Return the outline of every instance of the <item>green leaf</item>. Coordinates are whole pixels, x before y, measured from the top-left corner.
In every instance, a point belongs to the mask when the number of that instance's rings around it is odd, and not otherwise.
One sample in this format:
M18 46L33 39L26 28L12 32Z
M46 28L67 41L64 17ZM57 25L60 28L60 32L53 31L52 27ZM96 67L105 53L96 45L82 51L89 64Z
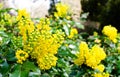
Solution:
M15 70L14 68L15 72L14 70L10 75L10 77L21 77L21 65L17 64L16 66L15 64Z
M75 25L77 27L80 29L84 29L84 25L83 25L80 23L76 22Z
M63 28L67 36L68 34L69 36L69 29L67 25L64 25Z
M24 61L22 68L26 69L24 70L32 71L36 71L37 69L37 68L33 62L27 61L25 63Z
M29 77L39 77L41 74L41 72L39 68L37 68L36 71L32 72L29 73Z
M23 71L21 71L21 73L20 77L28 77L28 75L29 71L25 70Z
M19 64L15 65L13 72L10 74L10 77L28 77L30 72L32 71L35 72L37 71L38 73L38 70L36 66L35 66L33 62L27 61L25 62L21 65ZM33 76L30 77L35 77L33 75L36 75L34 74L31 75ZM39 77L40 74L41 73L37 74Z
M9 65L6 60L1 64L0 71L2 74L6 74L9 70Z

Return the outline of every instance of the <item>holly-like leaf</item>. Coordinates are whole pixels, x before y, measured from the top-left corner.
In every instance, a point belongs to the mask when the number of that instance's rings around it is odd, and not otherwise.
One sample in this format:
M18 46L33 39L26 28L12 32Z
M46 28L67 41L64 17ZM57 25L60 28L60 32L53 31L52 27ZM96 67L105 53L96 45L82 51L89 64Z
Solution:
M38 72L38 69L33 62L27 61L25 62L21 65L22 64L18 64L14 67L14 71L10 74L10 77L28 77L30 72ZM39 74L36 75L40 75L40 71ZM33 73L32 75L34 75ZM32 77L32 76L31 75L31 77Z

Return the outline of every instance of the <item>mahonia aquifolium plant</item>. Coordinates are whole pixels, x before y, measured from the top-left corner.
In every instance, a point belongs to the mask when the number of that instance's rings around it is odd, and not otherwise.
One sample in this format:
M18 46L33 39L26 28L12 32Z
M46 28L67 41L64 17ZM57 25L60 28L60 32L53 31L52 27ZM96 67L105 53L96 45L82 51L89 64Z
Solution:
M36 60L38 65L39 66L41 70L47 70L54 66L56 66L57 59L58 58L54 55L57 54L58 49L64 40L64 33L58 30L57 31L53 33L51 30L50 25L49 27L50 22L49 19L45 18L47 19L40 19L40 22L36 24L34 24L32 20L30 18L29 14L23 9L24 10L19 10L18 12L17 21L19 21L18 23L19 33L22 37L23 41L23 51L21 50L17 50L16 54L16 58L19 60L17 62L22 64L23 62L24 61L25 61L27 57L25 57L23 58L24 57L20 55L23 54L24 56L28 53L31 58ZM21 58L19 58L20 56Z

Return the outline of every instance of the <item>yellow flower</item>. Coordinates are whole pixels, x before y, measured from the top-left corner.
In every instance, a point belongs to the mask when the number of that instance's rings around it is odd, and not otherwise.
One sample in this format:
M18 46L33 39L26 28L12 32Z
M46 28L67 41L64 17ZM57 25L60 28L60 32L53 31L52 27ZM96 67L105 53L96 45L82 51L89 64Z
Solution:
M68 5L60 3L57 3L56 6L56 10L58 11L54 13L54 15L56 18L61 17L66 17L68 12L69 7L68 6Z
M86 65L88 65L88 66L93 68L97 66L101 61L102 59L103 61L106 57L106 54L103 49L98 46L99 45L94 45L90 51L90 54L89 55L91 56L87 57L86 58Z
M106 54L104 50L102 50L104 49L98 46L99 45L94 45L91 50L90 53L95 57L98 62L105 59L106 58Z
M22 64L24 60L25 61L29 56L28 53L22 50L17 50L16 53L17 63L18 63Z
M43 70L47 70L51 68L51 67L56 65L57 57L54 55L57 54L58 49L63 42L64 40L64 33L60 31L57 31L53 33L50 31L51 29L49 25L50 25L50 20L48 19L40 19L40 22L35 25L30 18L28 13L24 10L20 10L17 17L17 20L19 20L18 25L18 29L20 30L19 32L23 39L23 50L28 52L30 54L31 58L36 60L39 67ZM21 63L27 58L23 57L22 59L20 58L18 58L19 61L17 62Z
M22 34L23 41L25 40L28 42L22 42L24 43L23 46L24 44L23 50L29 52L29 53L31 57L31 58L36 60L38 65L41 68L39 69L46 70L47 70L56 65L57 57L55 57L55 54L57 54L58 49L63 42L64 40L64 33L60 31L57 31L53 33L50 31L51 29L49 25L50 24L48 19L41 19L39 23L35 25L35 27L31 27L33 26L32 25L34 26L34 23L33 25L29 20L28 18L26 21L21 20L21 23L18 23L22 25L19 25L19 27L21 36ZM31 25L29 24L27 23L31 23Z
M85 64L90 67L94 69L94 68L98 66L98 63L99 65L102 59L103 61L106 57L106 55L104 51L104 50L97 45L95 45L91 48L93 49L89 49L87 43L85 42L81 42L79 48L80 50L78 51L80 51L77 55L77 59L74 60L74 63L80 66L81 65L84 63ZM102 71L101 69L100 71ZM100 64L100 66L101 66L101 65Z
M23 10L18 10L18 12L17 21L18 21L24 18L30 18L29 12L28 14L26 10L27 9L21 9Z
M75 34L78 34L78 32L76 28L71 28L70 35L69 34L68 38L73 38Z
M23 10L19 10L18 13L17 19L19 22L18 23L18 27L20 31L19 33L24 37L22 37L24 42L25 44L27 40L27 36L33 32L35 28L34 25L33 21L31 20L29 15L24 8Z
M97 62L96 58L91 55L91 57L90 55L88 59L87 57L85 64L90 67L95 68L93 67L97 66L98 62Z
M117 42L117 38L116 40L117 34L117 29L116 28L111 26L112 25L107 25L109 26L105 26L102 31L102 33L109 37L109 39L113 41L115 44Z

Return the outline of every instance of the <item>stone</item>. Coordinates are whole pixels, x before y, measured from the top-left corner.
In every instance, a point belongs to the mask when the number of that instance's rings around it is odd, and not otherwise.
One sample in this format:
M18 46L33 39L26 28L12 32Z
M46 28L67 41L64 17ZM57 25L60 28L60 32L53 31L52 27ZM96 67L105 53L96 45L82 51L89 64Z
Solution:
M50 4L52 0L0 0L1 1L4 3L4 7L7 8L22 9L24 9L25 8L30 14L32 18L39 18L44 17L49 14L48 11L50 8ZM72 12L73 12L72 16L73 20L78 21L79 21L81 10L81 0L73 0L75 1L71 0L61 0L62 3L68 4L69 5ZM10 13L14 15L17 15L17 12L15 10L11 10ZM60 1L60 0L54 0L55 2L56 3Z
M3 0L4 7L7 8L20 9L26 9L27 11L28 12L29 12L32 18L35 18L46 17L44 16L48 15L48 11L50 7L50 0ZM11 10L10 13L14 15L17 15L17 11L16 13L15 10Z

